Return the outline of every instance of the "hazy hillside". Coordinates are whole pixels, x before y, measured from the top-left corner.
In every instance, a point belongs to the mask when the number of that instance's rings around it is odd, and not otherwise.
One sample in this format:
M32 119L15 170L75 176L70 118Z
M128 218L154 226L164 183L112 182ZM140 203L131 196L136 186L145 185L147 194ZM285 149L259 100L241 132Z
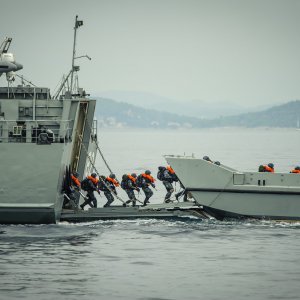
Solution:
M152 93L128 91L107 91L97 95L101 98L109 99L113 99L119 102L123 102L147 109L155 109L181 115L184 110L184 115L191 117L195 117L209 119L213 119L222 116L229 116L249 112L249 108L228 102L209 102L201 100L190 100L180 101L158 95ZM262 108L253 107L250 111L260 111ZM263 108L269 108L269 106Z
M122 102L118 102L114 100L108 99L98 99L97 104L97 109L96 113L98 121L102 127L127 127L150 128L175 128L184 127L188 128L195 127L199 127L199 119L185 116L182 116L165 112L150 109L146 109Z
M282 105L276 106L266 110L260 112L243 114L235 116L219 118L213 121L215 127L231 126L250 127L286 127L286 128L299 126L297 122L300 122L300 101L299 100L295 101L292 101Z
M102 127L127 127L150 128L197 128L220 127L296 127L299 119L300 121L300 100L292 101L282 105L272 107L272 108L258 112L245 113L233 116L222 117L210 120L197 118L150 109L146 109L126 103L108 99L98 99L97 104L97 110L96 114L99 122Z

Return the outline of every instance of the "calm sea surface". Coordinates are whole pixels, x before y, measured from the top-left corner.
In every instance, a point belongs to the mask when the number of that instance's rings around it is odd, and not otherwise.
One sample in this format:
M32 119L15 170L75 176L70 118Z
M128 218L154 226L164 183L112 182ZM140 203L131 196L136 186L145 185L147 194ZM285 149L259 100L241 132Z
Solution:
M194 299L300 299L300 223L285 223L253 220L237 221L195 220L170 221L152 220L102 221L80 224L63 223L55 225L23 226L8 226L0 225L0 299L132 299L147 300ZM273 162L277 172L287 172L296 165L300 165L300 131L295 130L247 129L215 129L211 130L185 131L102 130L99 135L100 144L110 166L120 179L122 173L141 172L148 168L156 175L158 165L165 165L163 154L194 154L199 157L206 155L236 169L252 171L256 170L259 164ZM165 193L163 187L159 182L151 203L161 203ZM98 158L97 165L100 173L108 175L103 163ZM99 197L98 202L101 206L105 203L104 198Z

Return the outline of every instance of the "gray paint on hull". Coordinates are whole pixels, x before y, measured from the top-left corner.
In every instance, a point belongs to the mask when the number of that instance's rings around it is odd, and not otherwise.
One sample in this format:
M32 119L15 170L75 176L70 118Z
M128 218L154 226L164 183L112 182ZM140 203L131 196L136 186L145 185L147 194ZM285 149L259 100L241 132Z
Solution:
M39 145L32 143L7 143L0 145L0 162L1 168L0 199L0 203L20 203L20 205L27 203L39 204L46 203L54 203L58 192L58 181L64 148L64 144Z
M262 218L298 219L300 220L300 195L265 194L258 194L248 193L242 194L238 193L210 192L193 191L192 194L195 200L202 205L218 210L233 214L243 216Z
M0 224L49 224L54 223L55 217L55 212L53 208L40 208L32 207L28 208L16 207L2 207L0 210Z
M247 216L253 216L261 218L292 219L300 219L300 176L296 174L280 173L240 172L223 165L219 166L201 159L197 159L192 157L166 156L167 162L172 166L182 183L192 194L194 198L199 204L214 210L222 211L232 215Z
M16 210L18 207L21 211L24 206L26 207L26 217L23 218L21 213L9 214L12 223L22 223L25 219L27 223L36 223L38 211L42 212L41 219L47 219L46 223L54 223L59 219L62 206L61 184L63 180L64 170L69 160L70 144L63 144L39 145L32 143L8 143L0 145L0 159L1 171L6 170L1 174L0 193L0 223L5 221L9 223L9 219L5 212L7 207L13 206ZM41 211L42 208L46 203L52 208L45 211ZM33 214L28 213L29 207L31 207ZM30 220L31 215L35 217Z

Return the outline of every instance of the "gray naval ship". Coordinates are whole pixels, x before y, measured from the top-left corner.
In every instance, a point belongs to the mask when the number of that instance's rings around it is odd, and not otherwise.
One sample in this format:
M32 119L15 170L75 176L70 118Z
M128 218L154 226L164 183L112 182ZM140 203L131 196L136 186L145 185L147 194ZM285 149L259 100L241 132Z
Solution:
M80 68L74 64L76 57L75 47L76 41L76 31L83 23L76 18L74 30L74 43L72 65L72 69L62 82L56 93L52 96L48 87L38 87L15 73L24 67L15 61L14 55L8 52L12 39L6 38L0 48L0 79L6 79L6 86L0 88L0 223L54 223L60 220L64 198L64 189L71 171L78 171L81 175L91 171L91 166L86 156L92 157L94 162L96 150L97 128L94 116L96 101L88 98L84 90L78 87L77 73ZM14 86L15 77L21 79L21 84Z
M36 86L22 76L15 73L22 69L22 65L16 62L13 54L8 52L12 39L6 38L0 48L0 75L2 79L6 77L6 87L0 87L0 224L40 224L55 223L59 221L78 222L92 221L102 219L155 218L193 217L200 218L210 218L199 205L193 201L170 203L131 207L117 206L102 208L93 208L83 211L78 209L78 205L84 200L85 196L80 190L76 194L76 199L71 199L68 191L71 185L71 173L77 172L81 175L80 180L92 172L99 174L95 167L96 154L100 151L101 157L105 160L97 142L97 123L94 117L96 101L89 98L83 89L78 87L78 76L79 66L75 65L75 59L83 57L90 59L87 55L76 57L76 33L78 28L83 25L83 21L79 21L77 15L75 21L72 66L71 70L63 80L53 97L48 88ZM21 84L14 86L14 82L17 78L21 80ZM125 204L124 200L117 196L121 203Z
M219 163L215 163L210 160L184 156L165 156L166 160L173 168L188 192L190 192L197 203L202 206L205 212L218 219L229 218L261 218L277 220L300 220L300 178L299 174L283 173L249 172L242 172Z

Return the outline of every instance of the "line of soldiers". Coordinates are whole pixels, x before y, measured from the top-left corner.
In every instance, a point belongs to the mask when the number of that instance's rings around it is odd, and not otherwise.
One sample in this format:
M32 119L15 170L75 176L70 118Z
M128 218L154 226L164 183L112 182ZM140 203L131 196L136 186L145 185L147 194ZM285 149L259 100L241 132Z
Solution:
M153 196L153 192L151 188L156 189L155 183L156 179L152 176L150 170L146 170L145 172L137 176L137 173L127 174L123 174L121 183L117 181L115 174L111 174L107 177L101 175L98 179L96 173L92 173L80 182L78 173L74 172L71 176L72 184L73 189L81 194L85 200L79 207L83 210L86 205L96 208L97 206L97 200L93 192L100 194L102 190L107 200L103 207L109 207L113 202L115 197L117 197L117 187L121 187L126 193L129 199L123 203L123 207L132 203L132 206L136 206L137 201L141 203L143 207L150 203L149 199ZM174 183L179 181L182 189L175 195L177 202L180 197L184 195L184 201L187 201L187 194L182 184L179 180L174 171L170 166L164 167L161 166L158 168L157 179L161 180L167 191L165 198L165 203L171 202L171 196L174 191L173 184ZM134 191L140 192L141 189L145 193L145 198L143 202L139 201L136 197ZM86 195L83 195L80 190L86 191Z

